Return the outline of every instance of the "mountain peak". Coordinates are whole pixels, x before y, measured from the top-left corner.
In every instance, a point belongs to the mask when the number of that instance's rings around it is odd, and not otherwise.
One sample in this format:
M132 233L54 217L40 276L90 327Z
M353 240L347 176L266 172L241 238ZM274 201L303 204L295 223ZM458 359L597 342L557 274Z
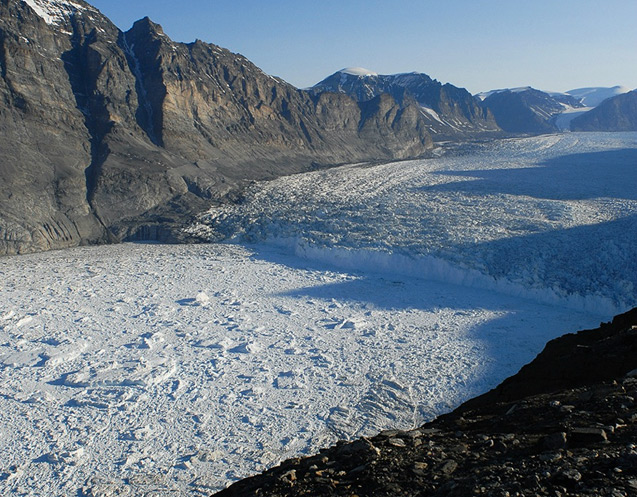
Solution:
M156 33L160 35L164 35L163 29L161 25L154 22L147 16L136 21L133 25L131 29L136 31L139 30L143 30Z

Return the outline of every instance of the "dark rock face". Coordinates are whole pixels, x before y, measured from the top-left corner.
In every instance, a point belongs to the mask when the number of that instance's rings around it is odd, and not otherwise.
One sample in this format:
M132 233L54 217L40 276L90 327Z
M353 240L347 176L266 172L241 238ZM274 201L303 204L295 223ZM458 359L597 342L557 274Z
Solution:
M598 329L581 331L575 334L568 334L550 341L536 359L521 369L519 373L507 379L495 389L464 404L465 408L511 401L531 395L545 393L583 386L600 381L610 381L624 376L637 368L637 308L616 317L610 323L602 324Z
M466 403L453 412L414 430L384 432L375 437L339 444L312 457L292 459L261 475L238 482L216 495L223 496L267 496L274 497L310 495L321 496L465 496L470 495L507 496L637 496L637 448L634 442L637 435L637 308L596 329L564 336L550 342L537 359L491 392Z
M174 43L149 19L140 20L127 33L123 33L97 10L81 0L48 2L62 13L49 23L22 1L0 0L0 254L10 254L155 235L164 240L175 240L176 227L247 180L262 179L348 162L401 159L422 156L432 144L424 118L414 109L385 96L375 105L362 105L346 95L311 95L265 74L246 59L214 45L198 42L190 44Z
M482 101L482 107L491 111L498 125L504 130L511 133L549 133L559 131L552 121L554 117L565 110L565 106L578 108L583 106L579 100L568 95L553 95L531 88L527 88L514 91L510 90L496 91Z
M442 84L423 73L413 73L392 75L358 74L344 70L330 76L313 87L309 91L314 94L329 92L342 93L350 96L361 102L367 102L383 94L389 94L402 105L416 105L436 140L481 135L492 135L500 130L489 111L482 108L479 101L466 90L449 84Z
M604 100L601 104L590 111L574 119L571 123L571 131L637 131L637 89L633 91Z

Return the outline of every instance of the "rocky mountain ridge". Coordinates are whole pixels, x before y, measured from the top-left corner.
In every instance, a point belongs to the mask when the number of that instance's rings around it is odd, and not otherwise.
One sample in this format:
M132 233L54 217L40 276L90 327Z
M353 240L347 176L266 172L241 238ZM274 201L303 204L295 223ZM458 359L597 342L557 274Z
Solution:
M637 89L633 91L615 96L605 100L600 104L589 112L575 118L571 123L571 130L576 131L637 131Z
M340 443L311 457L291 459L260 475L240 481L215 495L220 497L241 496L291 497L300 495L379 497L400 495L419 496L451 496L484 495L501 497L526 496L600 496L625 497L637 494L637 387L637 307L596 329L566 335L551 341L537 358L495 389L462 405L453 412L415 429L407 431L392 430L348 443Z
M584 108L579 99L567 94L551 94L528 87L522 88L493 91L484 95L482 106L492 112L497 123L503 130L512 133L549 133L559 131L555 123L555 118L566 110Z
M501 131L490 112L480 107L480 102L465 89L456 87L448 83L443 84L425 74L415 72L390 75L380 75L362 68L347 68L336 72L308 90L314 94L319 94L327 91L349 95L360 102L368 101L382 94L390 94L399 104L408 105L415 103L420 106L422 115L426 120L433 137L438 140L451 139L459 139L477 135L492 136Z
M340 71L310 89L302 91L260 70L244 57L217 46L199 41L187 44L173 42L147 17L124 33L85 0L0 0L0 178L0 255L132 239L183 241L181 227L213 204L235 196L244 183L345 163L398 160L426 156L435 141L499 137L506 133L544 133L557 131L555 116L566 107L577 110L575 103L538 91L494 93L482 102L465 90L418 73L381 76L361 69ZM623 103L588 123L578 120L579 129L603 130L634 129L631 106Z
M245 58L214 45L198 41L188 44L172 42L149 18L137 22L128 32L122 32L97 10L82 0L0 0L0 139L3 156L0 165L0 254L9 254L132 238L170 239L189 216L202 211L247 180L265 179L335 164L376 160L392 160L423 156L432 145L425 120L416 105L400 105L388 94L360 104L344 94L311 95L264 73Z
M637 130L636 120L637 114L630 103L630 97L625 96L629 91L626 87L617 86L610 88L595 87L570 90L566 93L546 92L529 87L495 90L478 94L484 108L493 114L498 125L507 133L527 134L550 133L564 131L632 131ZM603 104L607 111L596 111ZM606 117L599 119L600 113L604 113Z

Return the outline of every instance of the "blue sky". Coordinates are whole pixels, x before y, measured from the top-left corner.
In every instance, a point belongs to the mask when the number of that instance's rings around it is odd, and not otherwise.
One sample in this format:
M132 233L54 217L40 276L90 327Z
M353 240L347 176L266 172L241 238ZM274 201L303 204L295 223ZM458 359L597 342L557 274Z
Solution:
M278 76L299 87L310 86L343 67L361 66L382 74L417 71L467 89L473 93L498 88L530 85L542 90L563 91L581 87L622 85L637 89L637 0L528 0L522 1L432 0L325 0L321 1L251 0L88 0L123 30L128 30L135 20L147 16L163 26L165 32L176 41L190 42L197 38L243 54L267 73Z

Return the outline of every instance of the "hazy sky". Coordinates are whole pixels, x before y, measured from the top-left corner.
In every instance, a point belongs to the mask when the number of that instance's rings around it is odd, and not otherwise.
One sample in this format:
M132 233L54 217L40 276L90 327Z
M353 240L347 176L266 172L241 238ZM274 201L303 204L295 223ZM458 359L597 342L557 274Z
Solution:
M299 87L310 86L343 67L361 66L382 74L417 71L467 89L473 93L498 88L529 85L542 90L564 91L580 87L622 85L637 89L637 0L435 0L325 0L319 1L255 0L89 0L123 30L128 30L135 20L147 16L163 26L165 32L175 41L191 42L198 38L243 54L267 73L278 76Z

